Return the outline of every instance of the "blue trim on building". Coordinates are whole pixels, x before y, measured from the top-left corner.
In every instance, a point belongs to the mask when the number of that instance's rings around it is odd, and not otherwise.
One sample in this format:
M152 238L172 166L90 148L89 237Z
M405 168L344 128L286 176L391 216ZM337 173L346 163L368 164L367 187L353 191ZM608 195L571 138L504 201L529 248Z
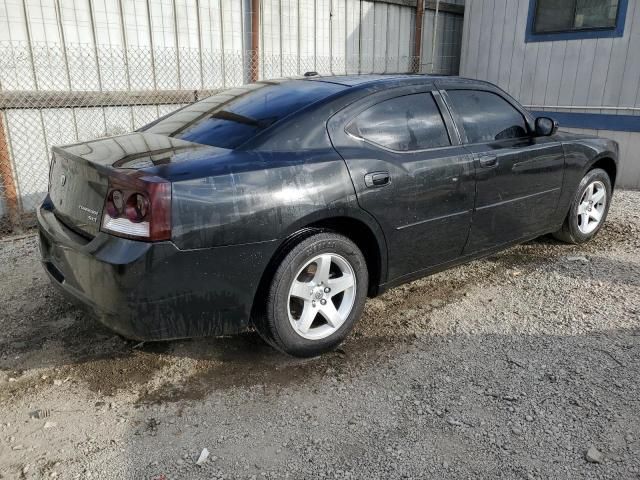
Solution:
M530 111L535 116L548 116L558 121L561 127L577 128L627 132L640 132L640 116L584 113L545 111Z
M525 35L525 42L537 42L560 41L583 39L606 38L623 37L628 4L628 0L620 0L618 6L618 11L617 20L615 28L605 29L597 29L574 31L551 33L535 33L534 28L534 24L537 0L529 0L529 6L527 24Z

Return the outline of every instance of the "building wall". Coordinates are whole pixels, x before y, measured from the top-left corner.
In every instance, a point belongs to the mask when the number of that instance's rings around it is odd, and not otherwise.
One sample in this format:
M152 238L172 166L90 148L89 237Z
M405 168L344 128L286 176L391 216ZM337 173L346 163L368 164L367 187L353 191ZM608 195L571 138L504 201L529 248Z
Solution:
M261 61L265 68L265 75L272 77L296 75L309 71L336 72L391 72L408 71L413 67L415 20L415 7L379 2L355 0L262 0Z
M464 16L440 11L436 20L435 10L425 10L423 20L423 33L421 57L422 66L421 71L429 73L454 74L459 73L463 26ZM464 0L458 0L448 3L464 5ZM435 49L433 48L435 39Z
M164 88L202 88L202 74L193 68L193 56L200 52L223 52L229 72L220 79L220 86L235 85L237 70L249 62L241 57L251 48L250 0L0 0L0 46L32 46L25 54L33 56L33 65L23 71L0 68L0 90L92 90ZM260 74L266 78L300 74L310 70L326 72L402 72L414 68L415 0L396 3L400 0L261 0L260 23ZM463 17L442 11L435 23L433 10L426 10L423 19L422 69L454 73L458 71ZM149 48L154 55L143 62L137 59L127 75L115 75L125 68L126 56ZM55 75L51 75L51 48L56 56L67 56L67 63L59 61ZM72 53L81 46L90 47L92 51L82 51L81 66ZM205 80L218 74L205 66ZM433 26L437 26L436 49L432 48ZM120 58L114 58L114 49L123 49ZM464 5L464 0L448 0L450 4ZM158 72L154 62L162 63L162 72ZM76 67L81 69L83 75L74 75Z
M425 10L423 18L421 59L414 59L416 9L414 0L398 3L390 1L344 0L262 0L261 49L260 57L266 76L298 75L306 71L341 72L372 72L379 73L412 71L418 61L420 71L453 74L458 73L462 35L463 16L444 11L439 13L436 23L434 10ZM464 0L450 0L446 3L464 6ZM434 26L437 32L433 49Z
M250 48L250 0L0 0L0 45L31 45L35 48L34 67L8 79L1 76L13 73L9 70L0 71L0 81L4 81L4 89L65 89L124 88L126 79L133 87L146 88L151 81L156 88L198 88L202 80L189 68L191 51L225 51L227 56L240 55ZM324 71L409 71L413 65L416 0L261 0L260 55L264 77L299 74L318 66ZM423 42L421 66L453 74L458 71L463 16L441 11L436 23L433 10L426 10L423 19ZM38 55L52 55L46 48L73 48L81 45L94 47L94 53L83 58L83 75L68 79L61 85L58 78L50 78L50 66L45 70L38 61ZM116 47L128 50L153 49L163 63L162 78L158 78L151 61L137 68L141 73L130 79L101 78L99 70L109 72L118 67L107 53ZM464 0L448 0L444 3L464 6ZM58 74L64 78L68 73L61 64ZM435 37L436 49L431 47ZM182 51L175 55L174 48Z
M497 84L532 110L562 113L566 126L578 128L588 125L597 129L598 134L616 139L621 143L622 165L619 177L621 186L640 188L640 119L612 118L608 115L640 117L640 1L628 0L624 33L622 37L538 42L525 42L525 36L530 0L468 0L466 4L460 69L461 75L490 81Z
M252 80L251 23L251 0L0 0L0 94L8 93L25 101L21 105L0 110L11 165L10 172L0 165L0 180L9 177L16 187L20 213L32 211L40 202L47 188L50 147L130 131L181 106L180 101L152 104L138 103L125 93L131 92L173 92L175 98L183 98L178 92L209 91L237 86ZM433 11L426 10L423 22L423 45L421 58L415 58L416 0L261 0L260 23L259 79L300 75L307 71L326 73L408 72L417 69L427 72L458 73L463 16L442 11L435 22ZM101 104L65 105L54 98L56 92L68 99L70 93L105 92L123 96L108 107ZM3 185L0 181L0 230L7 207ZM436 47L432 49L433 27L437 27ZM52 100L55 106L43 105L43 98ZM463 6L464 0L450 2Z

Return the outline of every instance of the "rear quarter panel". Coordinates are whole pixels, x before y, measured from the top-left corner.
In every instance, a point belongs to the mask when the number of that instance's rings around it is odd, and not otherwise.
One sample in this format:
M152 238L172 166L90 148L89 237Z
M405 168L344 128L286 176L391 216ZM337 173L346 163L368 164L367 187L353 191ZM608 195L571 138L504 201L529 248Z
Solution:
M353 186L343 161L332 148L299 152L233 152L227 157L214 159L210 162L201 162L197 165L182 165L179 171L173 170L172 208L173 240L180 249L191 249L272 241L285 236L304 220L309 222L327 217L344 215L357 206Z

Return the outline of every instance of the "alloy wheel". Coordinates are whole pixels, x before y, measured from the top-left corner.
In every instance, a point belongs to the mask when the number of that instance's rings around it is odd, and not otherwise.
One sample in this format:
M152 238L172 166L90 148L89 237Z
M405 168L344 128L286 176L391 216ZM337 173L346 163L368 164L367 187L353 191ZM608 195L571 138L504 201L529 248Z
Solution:
M288 315L290 323L297 334L306 339L313 340L320 340L333 334L344 324L353 308L356 295L356 278L353 268L346 259L339 255L331 253L325 253L312 258L301 268L290 286L288 302Z
M582 234L590 234L597 228L601 221L605 211L607 199L606 192L606 188L603 182L599 181L594 181L588 185L583 194L578 208L577 217L578 228Z

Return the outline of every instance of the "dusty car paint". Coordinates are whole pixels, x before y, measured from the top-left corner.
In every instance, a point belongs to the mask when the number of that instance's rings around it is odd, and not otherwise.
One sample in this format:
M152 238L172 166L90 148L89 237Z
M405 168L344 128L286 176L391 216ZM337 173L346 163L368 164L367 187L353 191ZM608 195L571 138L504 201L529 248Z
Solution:
M534 119L510 98L490 84L462 79L407 75L315 78L304 81L341 83L347 87L274 124L242 146L233 150L206 146L145 131L54 149L50 194L38 212L43 262L54 283L69 297L90 308L106 325L128 337L147 340L235 333L248 327L257 293L270 274L283 248L310 228L337 219L356 223L367 231L374 258L370 267L375 284L368 291L372 295L398 284L557 229L565 217L575 189L588 167L603 157L617 163L617 145L609 140L565 134L514 140L510 145L469 145L446 100L446 88L479 88L497 92L520 109L532 127ZM71 228L68 223L81 217L75 205L68 205L67 198L86 198L86 209L102 212L106 186L105 177L113 170L136 170L145 175L171 182L171 241L150 243L120 238L99 231L100 218ZM452 142L450 147L401 154L370 145L345 133L345 124L367 105L402 92L434 92ZM67 197L68 187L55 177L66 170L56 163L91 179ZM380 188L371 188L365 176L378 172L388 172L391 181ZM498 168L482 170L479 157L487 153L499 156ZM534 214L530 206L534 200L541 208Z

